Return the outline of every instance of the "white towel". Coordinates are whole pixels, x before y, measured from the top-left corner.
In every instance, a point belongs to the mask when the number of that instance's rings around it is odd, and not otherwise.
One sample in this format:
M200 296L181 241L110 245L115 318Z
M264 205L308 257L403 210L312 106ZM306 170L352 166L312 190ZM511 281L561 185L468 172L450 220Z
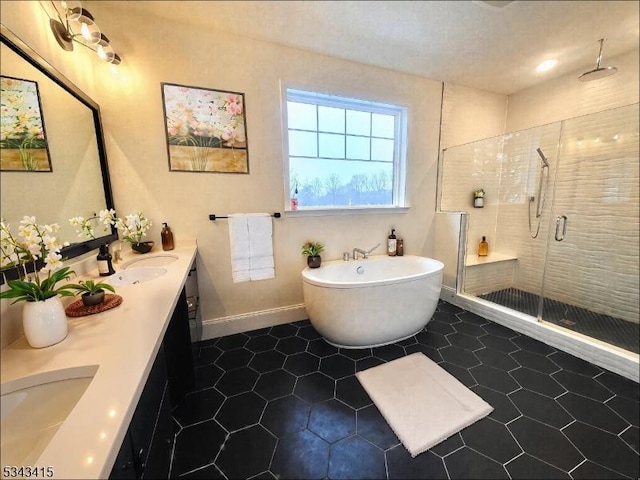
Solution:
M252 270L268 268L274 268L274 256L265 256L263 257L252 257L249 259L250 267L248 267Z
M271 215L266 213L262 214L247 214L247 220L249 235L249 245L250 257L266 257L273 256L272 235L272 222Z
M231 256L232 259L236 259L249 258L250 254L249 234L247 218L243 215L237 214L228 215Z
M250 270L251 266L249 256L249 235L247 221L245 215L234 214L228 215L231 258L232 276L234 283L250 281Z
M232 273L233 282L236 283L246 282L251 280L251 272L248 268L247 270L233 270Z
M254 269L250 270L250 281L256 281L261 280L270 279L275 277L275 272L274 268L265 268L261 269Z
M262 280L275 277L272 231L272 220L270 214L265 213L261 214L229 214L229 229L232 275L234 283Z

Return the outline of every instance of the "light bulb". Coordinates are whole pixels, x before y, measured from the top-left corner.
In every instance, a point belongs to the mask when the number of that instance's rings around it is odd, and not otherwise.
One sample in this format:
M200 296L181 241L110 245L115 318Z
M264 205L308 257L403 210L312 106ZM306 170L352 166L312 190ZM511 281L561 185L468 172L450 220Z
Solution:
M99 27L94 21L94 19L90 12L85 9L81 9L75 8L73 12L80 11L80 16L73 22L74 30L75 31L80 33L80 40L84 43L92 45L98 44L101 40L101 35Z
M90 40L91 34L90 30L89 32L88 26L84 23L82 23L81 26L81 32L83 36L86 40Z
M110 63L114 60L115 54L111 46L107 37L103 34L101 34L101 37L96 49L98 56L102 61Z

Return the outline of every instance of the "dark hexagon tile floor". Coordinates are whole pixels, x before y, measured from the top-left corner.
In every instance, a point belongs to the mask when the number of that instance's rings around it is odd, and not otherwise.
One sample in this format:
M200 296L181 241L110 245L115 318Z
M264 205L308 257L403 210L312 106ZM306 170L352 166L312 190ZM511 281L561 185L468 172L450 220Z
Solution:
M639 434L640 394L638 384L441 300L427 328L406 340L382 347L357 350L340 349L326 343L307 320L200 342L197 360L197 386L172 413L178 425L170 478L367 479L432 479L506 478L519 479L638 478L640 474ZM355 373L415 352L424 353L495 408L490 415L412 459L355 377Z

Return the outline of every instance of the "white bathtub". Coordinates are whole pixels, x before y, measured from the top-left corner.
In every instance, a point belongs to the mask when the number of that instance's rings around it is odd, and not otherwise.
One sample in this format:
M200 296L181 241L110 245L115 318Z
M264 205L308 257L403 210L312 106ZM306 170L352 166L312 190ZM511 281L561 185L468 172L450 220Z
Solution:
M307 313L314 328L330 343L336 346L350 348L362 348L389 344L409 337L420 331L431 319L439 299L444 265L437 260L416 256L391 257L382 255L358 261L336 261L324 262L320 268L303 270L303 292Z

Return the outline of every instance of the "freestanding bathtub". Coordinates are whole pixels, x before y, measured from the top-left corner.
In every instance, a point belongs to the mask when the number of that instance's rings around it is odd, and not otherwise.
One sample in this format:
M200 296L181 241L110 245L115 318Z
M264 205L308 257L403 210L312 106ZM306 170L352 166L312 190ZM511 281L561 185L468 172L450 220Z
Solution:
M356 261L325 261L320 268L302 270L303 292L307 313L314 328L330 343L338 347L361 348L385 345L410 337L425 327L434 313L440 294L444 264L434 259L410 255L398 257L379 255Z

